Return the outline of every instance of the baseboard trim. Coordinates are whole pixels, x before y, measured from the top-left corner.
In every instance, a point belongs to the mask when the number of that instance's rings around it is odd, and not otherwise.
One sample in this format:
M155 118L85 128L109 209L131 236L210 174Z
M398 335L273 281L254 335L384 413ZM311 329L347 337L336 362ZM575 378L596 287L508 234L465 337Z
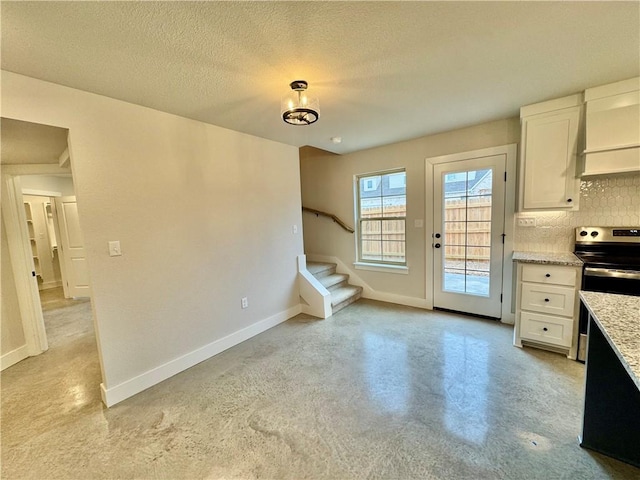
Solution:
M108 408L165 380L232 347L257 335L301 313L301 305L299 304L293 307L257 322L247 327L195 350L110 388L106 388L103 382L100 386L103 402Z
M349 283L363 288L362 297L368 299L407 306L425 309L432 310L432 306L427 299L406 296L387 292L377 291L370 286L351 268L337 257L313 254L307 254L307 259L318 262L333 263L337 264L337 272L349 274Z
M0 370L3 370L15 364L29 356L28 348L26 344L5 354L0 357Z

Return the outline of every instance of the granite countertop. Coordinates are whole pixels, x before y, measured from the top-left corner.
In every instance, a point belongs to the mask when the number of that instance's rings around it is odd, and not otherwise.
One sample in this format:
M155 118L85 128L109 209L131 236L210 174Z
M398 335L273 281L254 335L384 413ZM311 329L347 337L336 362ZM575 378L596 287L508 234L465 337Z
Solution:
M595 321L601 329L604 335L639 390L640 388L640 297L596 292L581 291L580 295Z
M519 252L517 251L513 253L513 261L516 261L524 263L545 264L568 266L574 266L581 267L584 263L572 253L568 252L564 253L552 253L530 252Z

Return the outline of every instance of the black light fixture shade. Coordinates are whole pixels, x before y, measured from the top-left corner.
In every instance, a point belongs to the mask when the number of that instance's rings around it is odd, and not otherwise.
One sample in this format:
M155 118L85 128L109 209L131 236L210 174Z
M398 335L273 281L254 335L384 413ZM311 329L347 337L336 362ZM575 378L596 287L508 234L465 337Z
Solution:
M297 80L290 83L292 93L282 98L281 109L282 117L285 122L292 125L309 125L316 122L319 118L319 100L313 97L309 97L306 92L309 84L303 80Z

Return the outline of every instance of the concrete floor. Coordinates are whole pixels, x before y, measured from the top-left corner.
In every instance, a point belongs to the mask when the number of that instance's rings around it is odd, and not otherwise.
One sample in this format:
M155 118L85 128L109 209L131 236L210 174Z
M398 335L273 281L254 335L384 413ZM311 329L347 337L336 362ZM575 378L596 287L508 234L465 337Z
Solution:
M89 303L78 303L45 312L48 331L52 336L57 324L64 332L46 354L25 360L2 372L2 478L65 479L137 478L142 479L561 479L640 478L638 469L580 448L576 440L580 425L583 366L555 353L512 347L512 327L489 321L362 300L324 321L300 315L107 410L99 399L100 377Z

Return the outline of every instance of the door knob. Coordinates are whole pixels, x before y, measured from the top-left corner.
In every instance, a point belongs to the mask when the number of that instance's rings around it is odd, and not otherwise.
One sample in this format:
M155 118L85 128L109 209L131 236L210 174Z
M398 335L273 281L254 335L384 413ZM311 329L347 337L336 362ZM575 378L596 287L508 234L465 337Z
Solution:
M436 248L440 248L441 246L441 244L439 243L435 243L434 247Z

